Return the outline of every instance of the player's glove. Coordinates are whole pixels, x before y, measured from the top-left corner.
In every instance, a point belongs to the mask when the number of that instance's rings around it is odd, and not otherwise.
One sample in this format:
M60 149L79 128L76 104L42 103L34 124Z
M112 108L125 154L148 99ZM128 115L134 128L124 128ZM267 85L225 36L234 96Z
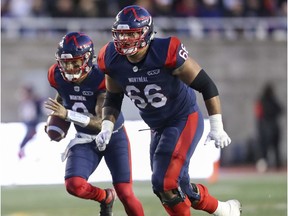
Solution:
M205 145L209 143L210 141L214 141L215 143L216 148L223 148L227 146L231 143L231 139L230 138L224 130L223 127L222 119L222 115L220 114L217 114L209 116L210 126L210 131L207 138L205 142Z
M108 120L104 120L102 123L101 127L101 131L99 133L96 137L95 142L96 140L97 149L98 147L99 151L104 151L106 148L106 146L109 142L113 131L114 125L114 123Z

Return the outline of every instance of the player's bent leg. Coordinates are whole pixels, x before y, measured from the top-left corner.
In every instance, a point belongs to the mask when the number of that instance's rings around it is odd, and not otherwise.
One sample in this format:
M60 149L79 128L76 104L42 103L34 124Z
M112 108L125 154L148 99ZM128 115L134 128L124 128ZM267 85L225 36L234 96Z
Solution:
M130 183L118 183L113 185L116 191L118 197L122 203L128 216L144 216L144 212L143 207L141 203L135 195L132 188L132 184Z
M105 190L93 186L87 182L87 180L81 177L71 177L67 179L66 178L65 183L67 192L72 195L83 199L89 199L94 200L99 202L103 201L106 197L106 193Z
M66 189L68 193L79 198L86 199L88 199L100 202L100 211L99 216L112 216L113 214L112 210L114 202L116 198L116 194L114 190L115 189L106 189L104 190L97 187L93 186L87 182L87 180L81 177L71 177L65 180Z
M190 208L191 204L187 196L182 192L180 188L162 192L153 191L158 197L161 201L163 206L167 212L170 216L189 216L191 215Z

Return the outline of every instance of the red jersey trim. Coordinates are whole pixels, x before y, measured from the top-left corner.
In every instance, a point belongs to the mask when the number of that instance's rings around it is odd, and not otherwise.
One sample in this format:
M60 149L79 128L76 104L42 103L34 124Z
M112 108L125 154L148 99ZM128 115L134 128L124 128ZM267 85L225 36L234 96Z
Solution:
M106 49L108 45L108 42L107 44L103 46L100 50L98 54L97 62L100 69L101 70L106 73L107 71L106 72L105 57Z
M170 43L168 49L167 57L165 62L165 66L168 67L175 67L176 65L177 57L177 53L178 47L180 43L179 39L175 37L171 37Z
M55 64L51 66L48 71L48 80L51 86L55 88L57 87L57 84L55 80L55 69L57 66L57 64Z
M103 79L98 88L98 90L106 90L105 79Z

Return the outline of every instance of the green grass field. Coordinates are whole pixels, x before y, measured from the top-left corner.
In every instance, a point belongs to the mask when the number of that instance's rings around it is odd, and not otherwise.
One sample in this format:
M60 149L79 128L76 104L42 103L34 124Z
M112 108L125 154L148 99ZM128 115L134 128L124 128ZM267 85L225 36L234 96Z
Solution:
M222 200L226 200L232 198L237 198L242 202L243 216L287 216L287 173L254 174L250 172L248 173L236 173L234 172L230 174L226 172L223 176L220 172L220 178L216 183L210 184L205 181L201 181L208 187L211 194ZM70 196L65 190L64 185L47 185L43 186L3 186L1 196L1 206L2 216L94 216L98 215L99 207L98 203L91 201L83 200ZM144 207L145 215L150 216L161 216L167 215L156 196L152 192L150 182L135 181L134 186L135 193L141 201ZM114 216L126 216L124 210L119 200L116 200L114 207ZM191 210L193 216L203 216L208 214L201 211ZM102 188L111 187L111 183L92 183ZM194 182L200 182L199 180Z

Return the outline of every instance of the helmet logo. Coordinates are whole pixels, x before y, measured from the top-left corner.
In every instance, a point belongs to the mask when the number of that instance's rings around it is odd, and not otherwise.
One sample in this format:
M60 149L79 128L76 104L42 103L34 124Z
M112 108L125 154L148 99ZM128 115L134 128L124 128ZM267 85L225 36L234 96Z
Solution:
M123 13L124 11L124 15L125 14L129 13L131 10L133 14L136 19L136 20L140 21L149 19L149 16L145 16L141 18L141 17L138 16L136 11L135 8L131 7L131 8L124 9Z
M78 42L75 36L76 35L71 35L73 36L68 37L70 36L66 36L65 40L66 39L65 41L67 45L72 39L77 47L78 47Z
M79 44L75 35L71 35L73 36L68 37L70 36L66 36L65 39L66 39L65 42L67 45L72 39L74 42L76 47L78 47L80 49L85 49L89 47L92 43L92 41L88 41L87 43L80 46L79 45ZM79 33L80 36L85 36L87 35L83 34ZM62 48L63 46L63 42L59 42L62 43Z

